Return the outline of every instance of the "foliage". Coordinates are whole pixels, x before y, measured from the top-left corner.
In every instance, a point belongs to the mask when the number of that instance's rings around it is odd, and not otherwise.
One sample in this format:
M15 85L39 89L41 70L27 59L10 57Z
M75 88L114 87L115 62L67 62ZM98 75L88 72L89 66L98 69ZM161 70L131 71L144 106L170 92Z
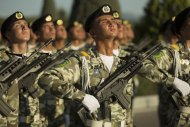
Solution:
M136 25L135 29L136 29L137 36L136 40L139 40L146 36L148 36L152 38L156 38L158 37L160 28L163 23L170 18L171 18L176 15L182 10L190 5L190 2L187 0L149 0L149 1L144 9L145 14L139 21Z

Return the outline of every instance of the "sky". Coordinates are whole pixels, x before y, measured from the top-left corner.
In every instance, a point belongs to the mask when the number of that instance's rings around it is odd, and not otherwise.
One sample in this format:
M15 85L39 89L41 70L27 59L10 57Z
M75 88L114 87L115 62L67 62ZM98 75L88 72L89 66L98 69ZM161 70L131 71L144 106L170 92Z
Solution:
M43 0L0 0L0 17L7 17L16 11L20 11L24 13L25 16L40 16L41 11L43 2ZM143 10L145 6L146 5L148 0L119 0L122 12L124 13L122 14L130 13L130 14L135 16L136 17L142 16L144 12ZM57 8L61 8L65 10L68 15L70 14L71 9L73 0L55 0L55 3Z

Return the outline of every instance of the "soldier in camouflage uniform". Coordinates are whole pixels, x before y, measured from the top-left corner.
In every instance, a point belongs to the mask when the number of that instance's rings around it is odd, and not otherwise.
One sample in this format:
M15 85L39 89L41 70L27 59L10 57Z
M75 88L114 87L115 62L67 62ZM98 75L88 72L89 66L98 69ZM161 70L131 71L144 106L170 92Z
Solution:
M179 97L178 100L179 105L180 105L178 113L176 117L168 123L167 127L189 127L190 125L190 114L189 93L189 86L190 82L189 78L190 68L190 46L189 42L190 38L189 30L190 26L190 7L188 7L178 14L175 19L173 24L173 28L175 32L176 35L179 36L179 39L182 44L179 48L179 51L178 51L171 49L165 48L153 56L152 59L155 63L156 65L149 63L151 62L145 61L144 65L147 69L143 68L141 69L141 73L147 75L145 76L155 82L163 83L167 83L165 84L168 88L169 87L173 85L176 90L180 90L181 91L183 96ZM161 71L165 73L164 75L160 73Z
M114 48L113 53L117 56L123 58L124 58L128 57L131 53L126 50L122 49L120 45L121 41L123 41L124 37L124 26L121 19L120 20L120 16L118 12L116 11L114 11L113 14L113 16L116 20L118 27L118 34L116 38L114 40ZM133 121L132 110L132 106L128 108L127 111L128 116L127 123L128 127L133 127ZM127 95L130 95L132 97L134 93L133 92L133 84L131 85L127 85Z
M53 123L54 117L55 116L56 98L47 92L46 92L42 94L44 95L38 95L41 97L35 99L31 98L23 97L23 99L29 102L29 105L26 105L24 106L28 108L28 110L32 111L33 114L32 115L38 116L38 117L40 120L38 124L38 125L33 120L30 124L30 126L47 126L51 126L50 123ZM55 29L52 16L50 15L52 14L47 14L37 19L33 22L32 27L33 32L37 35L37 40L40 46L44 45L46 41L48 41L50 38L55 39ZM49 45L43 48L40 52L40 54L49 53L47 54L52 54L56 53L57 50L54 48L52 43L49 44ZM26 110L22 109L24 115L26 112L27 114ZM44 72L42 72L38 75L40 75ZM37 77L36 81L36 83L38 79ZM25 110L25 113L24 112Z
M101 84L105 78L106 78L117 69L120 65L121 59L113 55L113 40L118 34L116 21L112 15L112 8L108 5L103 5L90 15L87 20L85 26L85 30L91 34L94 39L96 43L96 49L91 49L86 52L82 52L79 54L77 54L70 58L65 62L56 66L56 67L46 72L40 77L39 81L39 85L44 88L50 91L55 95L66 98L70 101L72 111L71 115L74 115L73 120L70 126L77 127L83 126L82 121L78 117L76 113L78 107L82 104L88 109L90 113L94 113L98 120L87 120L84 126L98 127L106 126L109 127L123 127L128 126L126 121L127 117L127 110L122 108L117 102L113 102L109 104L108 108L110 109L111 113L111 121L100 118L96 110L100 107L99 103L96 98L88 93L88 91ZM127 87L123 90L129 100L129 108L130 104L131 96L127 94ZM128 84L130 86L132 85L130 80Z
M66 113L64 112L65 108L64 100L59 98L56 98L55 113L54 120L51 122L55 123L51 125L54 126L58 127L69 126L70 121L69 118L69 113ZM64 46L67 42L66 43L67 36L67 32L66 30L62 19L58 19L54 21L54 23L56 31L56 39L54 45L54 47L58 50L64 50L65 47ZM68 125L65 125L66 124Z
M167 90L163 85L159 85L158 87L159 103L158 111L160 124L160 127L168 127L168 122L169 124L172 120L173 117L175 120L176 114L176 109L174 105L170 100L171 99L169 94ZM163 37L163 39L166 44L165 46L169 48L171 48L177 51L179 51L179 47L178 40L177 36L172 33L172 24L174 20L174 18L170 18L163 24L160 30L160 32Z
M1 62L1 67L5 65L7 64L7 61L11 61L11 59L15 57L19 58L23 58L23 56L27 56L28 55L27 42L30 38L30 32L27 21L26 20L24 16L21 12L15 12L4 21L1 28L2 37L8 42L8 49L2 50L0 56ZM11 112L10 116L7 117L3 116L0 112L0 126L3 127L18 127L19 99L19 90L17 80L13 80L12 84L8 91L3 95L3 99L5 99L8 104L16 111L12 112ZM3 65L2 64L3 62L5 64Z
M98 101L93 96L88 94L88 90L98 85L109 75L109 71L112 73L120 64L119 59L113 62L111 57L109 57L113 52L113 41L117 34L117 29L115 20L112 16L111 11L109 5L104 5L97 10L88 18L85 26L87 32L90 32L95 40L97 45L95 50L99 53L93 53L93 50L89 51L89 53L82 52L82 58L80 55L74 56L69 59L65 62L46 72L41 76L38 82L40 86L49 91L51 91L51 93L60 97L64 97L70 100L70 98L73 106L81 105L77 102L82 102L82 104L88 109L90 113L94 112L97 117L96 110L99 106ZM174 76L169 74L168 72L164 71L168 66L163 67L164 70L159 69L160 65L159 63L157 67L151 60L146 60L143 67L139 73L145 76L155 82L164 83L168 87L173 87L177 90L184 96L188 95L190 92L190 87L188 83ZM122 126L126 126L126 110L121 108L119 104L116 102L114 103L110 103L109 108L111 108L111 122L105 120L101 121L87 120L86 122L86 126ZM160 58L165 52L155 56L152 58ZM166 60L161 61L163 62L168 62L173 57L169 56ZM80 126L80 120L77 121L77 116L74 121L79 123L73 126ZM109 63L113 63L112 67ZM107 48L101 48L105 46ZM108 58L105 58L106 54ZM131 95L128 99L130 100ZM126 92L126 89L123 90ZM129 80L129 84L131 83ZM76 104L74 100L76 100Z

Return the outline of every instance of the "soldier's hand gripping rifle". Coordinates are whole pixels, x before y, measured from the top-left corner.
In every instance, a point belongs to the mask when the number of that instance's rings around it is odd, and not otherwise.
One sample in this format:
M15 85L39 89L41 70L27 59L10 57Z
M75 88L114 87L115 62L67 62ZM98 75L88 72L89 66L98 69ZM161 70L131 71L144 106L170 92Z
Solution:
M141 55L143 56L141 57L132 57L126 60L125 64L124 64L121 66L113 73L107 78L104 81L104 82L94 89L91 94L95 96L98 100L101 106L99 107L103 109L101 111L101 115L102 119L106 119L110 120L111 116L110 115L110 111L108 110L108 106L110 99L114 98L122 107L122 108L126 109L128 108L129 100L128 100L123 92L124 88L125 88L128 81L139 71L143 64L142 62L154 53L160 49L161 45L159 42L158 44L153 47L145 53ZM89 114L89 113L86 108L82 107L77 112L84 124L85 122L85 120L90 118L91 119L93 119L93 115Z
M12 58L7 64L7 65L1 67L0 74L0 113L5 116L9 116L11 112L15 111L14 110L3 98L3 93L4 95L12 85L12 81L19 78L23 73L24 71L23 72L24 68L27 72L27 70L26 68L28 67L29 61L33 60L37 55L41 49L42 49L50 43L52 42L52 39L51 39L45 43L46 44L42 46L28 57L21 58L15 57Z

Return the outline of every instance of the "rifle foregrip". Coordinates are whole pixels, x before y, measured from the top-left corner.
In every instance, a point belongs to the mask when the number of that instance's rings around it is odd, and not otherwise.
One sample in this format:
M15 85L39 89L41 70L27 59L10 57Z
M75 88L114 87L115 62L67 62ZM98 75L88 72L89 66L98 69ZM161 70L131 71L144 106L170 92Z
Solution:
M7 117L10 116L10 113L15 111L15 109L14 109L1 98L0 99L0 111L2 114L3 115Z

